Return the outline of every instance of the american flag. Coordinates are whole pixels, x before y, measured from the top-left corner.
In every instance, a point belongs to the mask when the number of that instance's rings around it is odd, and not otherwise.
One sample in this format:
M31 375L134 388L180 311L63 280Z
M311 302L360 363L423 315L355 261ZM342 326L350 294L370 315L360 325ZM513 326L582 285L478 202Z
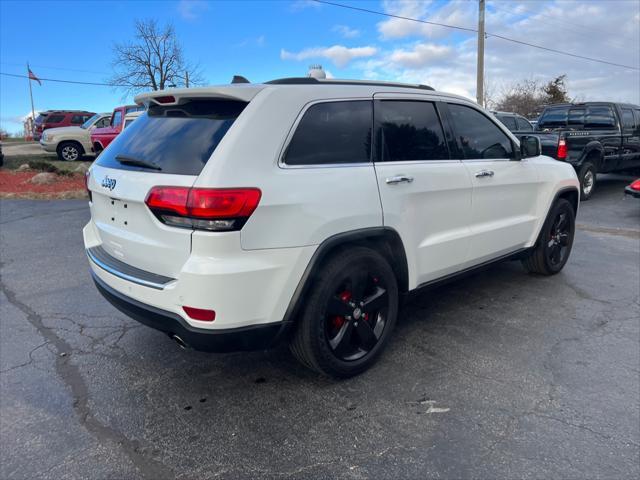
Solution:
M28 68L28 76L30 80L34 80L37 81L41 86L41 80L33 73L29 67Z

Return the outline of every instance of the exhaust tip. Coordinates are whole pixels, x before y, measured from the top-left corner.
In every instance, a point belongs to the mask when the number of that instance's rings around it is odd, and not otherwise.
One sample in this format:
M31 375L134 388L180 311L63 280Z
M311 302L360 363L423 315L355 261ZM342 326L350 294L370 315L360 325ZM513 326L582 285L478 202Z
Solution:
M176 342L181 349L186 350L190 347L187 344L182 338L175 334L169 334L170 338Z

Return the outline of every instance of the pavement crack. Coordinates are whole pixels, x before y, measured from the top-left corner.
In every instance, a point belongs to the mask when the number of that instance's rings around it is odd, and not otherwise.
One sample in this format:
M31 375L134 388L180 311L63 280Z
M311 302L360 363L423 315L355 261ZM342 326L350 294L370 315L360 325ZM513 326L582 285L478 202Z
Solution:
M9 303L19 310L26 316L27 320L39 333L45 340L44 344L52 345L56 352L55 368L57 373L71 392L74 408L82 426L100 442L109 441L118 445L144 478L154 480L174 478L174 476L167 467L160 462L145 455L144 450L138 441L131 440L117 430L99 421L91 410L89 403L89 389L77 366L70 361L70 354L74 351L71 345L63 338L57 335L54 329L48 327L44 324L42 316L29 306L18 299L16 294L6 286L0 277L0 289L7 299ZM60 353L68 353L62 357ZM0 269L4 266L0 262Z
M46 341L38 345L28 352L29 361L23 363L9 368L8 369L0 370L0 374L8 373L9 372L26 366L32 364L35 360L33 357L33 353L42 347L48 345L50 341Z

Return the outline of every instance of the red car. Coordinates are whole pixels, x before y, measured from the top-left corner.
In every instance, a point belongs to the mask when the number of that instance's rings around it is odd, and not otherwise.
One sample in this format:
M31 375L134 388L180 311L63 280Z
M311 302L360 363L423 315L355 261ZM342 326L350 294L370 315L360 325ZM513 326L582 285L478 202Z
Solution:
M110 124L108 127L98 128L94 129L91 133L92 150L97 154L107 147L116 136L122 131L124 124L124 118L126 114L137 111L143 111L145 106L133 105L127 105L115 108L112 114Z
M35 126L34 138L37 142L40 139L45 129L72 126L80 126L88 119L95 115L95 112L82 111L78 110L48 110L50 111L41 112L36 119Z

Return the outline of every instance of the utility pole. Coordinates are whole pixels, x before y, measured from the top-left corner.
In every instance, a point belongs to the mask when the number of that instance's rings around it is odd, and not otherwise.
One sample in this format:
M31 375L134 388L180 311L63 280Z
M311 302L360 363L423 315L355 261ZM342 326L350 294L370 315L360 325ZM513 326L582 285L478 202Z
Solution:
M189 88L189 73L187 70L185 73L185 80L186 88Z
M31 104L32 116L30 124L31 122L31 128L32 136L35 136L35 117L34 102L33 102L31 73L30 68L28 63L27 62L27 67L28 71L27 74L28 78L30 95Z
M485 29L485 0L479 0L478 34L477 66L477 102L480 106L484 106L484 51Z

